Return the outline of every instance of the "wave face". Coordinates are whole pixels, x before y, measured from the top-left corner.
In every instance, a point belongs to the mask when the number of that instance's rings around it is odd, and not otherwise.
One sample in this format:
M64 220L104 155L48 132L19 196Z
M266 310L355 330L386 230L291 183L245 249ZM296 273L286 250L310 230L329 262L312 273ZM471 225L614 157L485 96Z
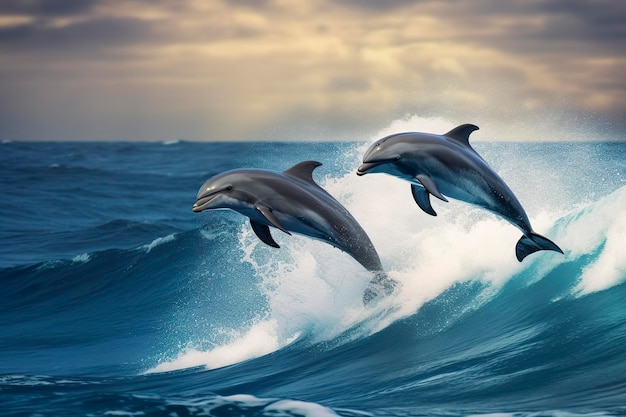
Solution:
M556 241L565 253L539 252L518 264L513 251L521 233L502 219L459 202L432 201L438 217L427 216L413 202L408 184L384 175L355 176L355 170L368 143L174 143L2 143L0 155L0 238L0 402L4 415L410 416L488 415L533 416L626 415L626 209L626 143L474 143L476 149L507 182L523 204L536 231ZM260 243L243 217L231 211L191 212L198 187L209 177L230 168L253 167L284 170L304 158L324 162L313 177L347 207L369 234L390 276L402 283L398 292L373 307L362 306L362 294L372 276L344 252L308 238L272 232L281 249L277 250Z

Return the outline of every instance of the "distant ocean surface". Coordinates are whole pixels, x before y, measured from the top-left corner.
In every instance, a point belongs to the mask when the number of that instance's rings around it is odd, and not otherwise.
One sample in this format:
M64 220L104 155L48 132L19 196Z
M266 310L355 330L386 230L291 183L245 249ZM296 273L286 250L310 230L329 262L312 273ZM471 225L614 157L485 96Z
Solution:
M0 416L469 416L554 417L626 415L626 143L510 143L474 142L474 147L506 181L523 204L536 231L556 241L565 253L539 252L518 263L513 250L521 232L503 220L460 202L432 201L438 217L425 215L412 200L409 184L382 174L357 177L354 173L369 143L48 143L2 142L0 151ZM197 191L207 178L224 170L247 167L283 170L304 159L322 161L313 178L350 210L370 236L390 276L403 283L398 292L371 308L360 302L371 275L348 255L322 242L272 231L281 248L275 250L257 240L245 217L229 211L191 212Z

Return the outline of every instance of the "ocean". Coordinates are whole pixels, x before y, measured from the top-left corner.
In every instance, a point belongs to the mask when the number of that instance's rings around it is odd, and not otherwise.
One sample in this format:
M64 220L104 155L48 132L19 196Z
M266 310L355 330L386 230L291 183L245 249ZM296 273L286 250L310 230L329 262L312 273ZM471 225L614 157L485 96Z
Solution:
M0 416L470 416L553 417L626 415L626 143L592 142L474 142L474 147L507 182L525 208L536 231L555 241L565 253L539 252L518 263L513 250L521 232L500 218L461 202L432 201L438 217L427 216L413 201L409 184L383 174L358 177L355 172L369 143L324 142L317 143L73 142L2 142L0 148ZM390 277L402 283L398 290L374 306L363 306L362 294L372 276L346 253L311 238L272 231L280 250L259 242L244 217L231 211L191 212L199 188L206 179L225 170L248 167L284 170L304 159L323 162L313 175L317 182L348 208L370 236Z

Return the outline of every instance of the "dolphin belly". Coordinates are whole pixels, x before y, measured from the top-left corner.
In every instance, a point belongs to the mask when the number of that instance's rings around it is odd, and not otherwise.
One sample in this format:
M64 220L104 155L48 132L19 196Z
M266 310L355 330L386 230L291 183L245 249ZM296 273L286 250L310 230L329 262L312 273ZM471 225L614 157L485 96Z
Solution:
M322 240L328 241L329 232L325 231L325 228L318 226L325 224L319 219L311 220L312 214L307 212L308 216L299 216L297 217L279 210L273 209L272 212L282 227L287 231L302 235L311 237ZM240 209L234 210L249 218L251 222L266 226L276 227L257 209L253 208L249 209Z
M274 207L273 213L281 224L287 231L321 241L331 245L348 254L367 269L371 271L382 271L382 266L377 253L369 238L356 222L349 219L334 219L335 227L330 224L329 220L314 211L304 208L297 210L297 216L278 209ZM257 210L247 210L239 212L248 217L253 222L267 226L274 226Z
M276 213L281 222L288 230L301 235L307 236L330 243L332 243L330 238L332 228L319 216L307 210L302 212L302 216L294 216L289 214L278 212Z
M487 184L469 180L455 182L454 184L442 180L440 189L443 194L453 199L467 203L486 210L500 217L519 229L525 234L531 231L530 223L523 208L517 199L512 193L508 193L495 187L491 187Z
M369 238L355 220L349 219L335 219L334 226L330 224L328 220L323 218L316 213L308 211L301 217L295 217L287 215L284 218L285 226L291 231L295 233L311 237L318 240L323 241L348 254L369 271L382 271L383 268L377 252L374 247Z
M436 178L435 180L442 194L447 197L474 205L482 205L486 199L484 196L484 191L474 183L470 181L452 181L442 178Z

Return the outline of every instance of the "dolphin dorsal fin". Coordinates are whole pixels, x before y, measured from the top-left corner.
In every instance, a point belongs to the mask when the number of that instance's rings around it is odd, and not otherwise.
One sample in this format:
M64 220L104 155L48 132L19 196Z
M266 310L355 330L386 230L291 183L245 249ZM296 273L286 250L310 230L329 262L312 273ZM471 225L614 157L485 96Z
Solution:
M470 124L463 124L451 130L443 135L448 138L453 140L458 143L465 146L471 147L469 143L469 135L474 131L480 129L476 125Z
M284 171L284 173L289 175L300 179L310 183L316 184L312 177L312 173L314 169L322 165L322 163L315 161L309 160L311 161L306 161L300 162L292 167Z

